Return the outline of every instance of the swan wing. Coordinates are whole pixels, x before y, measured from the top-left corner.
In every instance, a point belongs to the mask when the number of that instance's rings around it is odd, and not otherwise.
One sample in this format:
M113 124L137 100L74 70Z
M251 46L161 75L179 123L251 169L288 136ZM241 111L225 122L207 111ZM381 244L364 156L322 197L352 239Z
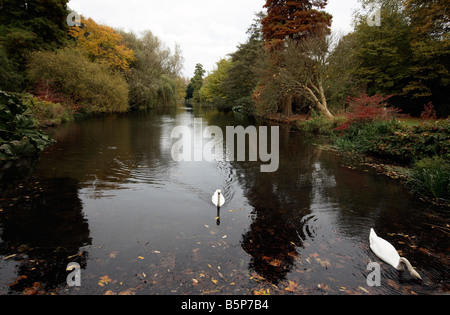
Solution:
M219 203L219 199L218 201L219 197L218 198L219 194L217 191L212 197L212 203L217 206L221 206L220 207L224 205L225 203L225 198L222 193L220 196L220 205Z
M387 241L377 236L374 230L372 228L370 238L370 247L373 252L382 260L395 268L398 268L400 261L400 256L394 246Z

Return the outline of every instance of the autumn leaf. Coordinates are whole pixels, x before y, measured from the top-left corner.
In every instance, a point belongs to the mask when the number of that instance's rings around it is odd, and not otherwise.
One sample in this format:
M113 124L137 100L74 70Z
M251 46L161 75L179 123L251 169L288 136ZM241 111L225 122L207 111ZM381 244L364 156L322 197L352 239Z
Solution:
M252 291L254 292L252 293L255 295L270 295L270 291L269 289L265 289L263 288L257 291L257 290Z
M99 280L98 285L103 286L109 284L112 280L108 277L110 276L104 275L106 276L100 277L100 282Z
M292 281L289 281L289 286L284 289L286 291L292 292L296 292L298 288L299 284Z

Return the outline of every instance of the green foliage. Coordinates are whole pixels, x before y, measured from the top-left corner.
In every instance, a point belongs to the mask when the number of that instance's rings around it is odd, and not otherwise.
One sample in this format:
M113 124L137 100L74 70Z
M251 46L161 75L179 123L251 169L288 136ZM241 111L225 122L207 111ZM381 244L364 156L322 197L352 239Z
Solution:
M364 124L356 124L352 125L336 140L336 144L341 148L345 150L372 154L388 158L407 163L424 158L436 156L440 156L446 159L450 159L450 120L438 121L435 123L426 123L410 128L395 120L389 121L384 121L380 120Z
M436 156L431 158L426 158L415 163L408 182L408 185L414 192L433 198L438 201L442 200L446 202L450 202L450 167L449 160Z
M246 113L252 113L254 104L252 96L253 92L256 87L258 82L258 78L255 74L254 67L259 54L263 51L263 42L258 38L259 34L257 28L251 32L252 36L246 43L239 46L237 51L231 54L231 64L227 72L227 76L222 80L222 90L228 103L238 106Z
M0 90L0 161L13 160L35 156L39 152L43 150L51 141L51 139L38 130L27 107L19 97L8 94Z
M226 97L222 85L223 80L227 77L228 71L231 65L231 61L227 59L222 59L216 63L216 67L204 80L204 82L199 92L201 102L219 104L221 105L226 102Z
M450 120L446 120L433 123L426 123L410 128L404 127L389 133L383 134L373 140L373 145L372 152L407 162L411 162L417 160L428 157L440 156L450 160Z
M17 64L9 58L5 50L0 45L0 90L11 91L18 91L22 85L24 79L22 75L18 70Z
M47 126L56 125L71 120L73 116L73 112L72 109L59 103L55 103L47 101L40 100L40 99L30 94L24 94L22 97L23 103L29 108L32 115L35 121L38 126Z
M200 91L203 85L204 79L204 75L206 72L203 68L203 64L197 64L195 68L194 76L191 80L191 82L193 90L193 100L197 102L201 102L201 100Z
M388 121L384 120L376 120L363 124L353 124L336 139L337 146L347 151L353 151L361 153L380 153L386 154L386 150L381 150L378 146L378 139L387 135L391 135L403 129L402 125L395 120Z
M362 84L367 86L367 92L371 95L377 93L396 96L391 101L405 112L419 116L423 105L432 102L441 118L450 114L449 108L448 91L450 87L450 71L449 66L450 38L448 32L448 0L425 1L421 0L361 0L364 10L357 13L355 31L356 43L354 55L359 64L354 72ZM381 26L370 26L367 22L367 14L371 4L381 8Z
M27 53L34 50L43 49L55 49L60 47L67 41L67 33L68 27L66 21L68 14L67 6L68 0L27 1L7 0L2 0L0 4L0 43L6 50L11 60L23 64L26 59Z
M177 86L176 82L181 70L182 62L181 52L177 46L173 54L170 49L165 47L158 37L154 36L151 31L146 31L140 37L133 33L121 33L127 46L134 51L135 60L130 64L130 68L126 73L126 78L129 85L130 93L130 107L138 109L153 108L157 106L172 106L176 104L177 98Z
M88 113L100 113L123 112L127 111L129 107L128 102L128 86L125 80L120 73L114 72L105 64L96 62L92 62L86 57L85 53L82 49L69 46L58 50L56 52L46 51L32 53L28 67L29 77L32 83L36 84L41 80L47 80L53 83L53 86L56 91L63 94L76 103L81 105L81 110Z
M312 133L318 135L330 135L330 136L335 134L335 130L338 126L344 122L345 118L339 117L335 117L331 119L328 118L323 115L318 114L314 111L311 117L311 119L303 121L298 122L298 127L299 129L308 133Z

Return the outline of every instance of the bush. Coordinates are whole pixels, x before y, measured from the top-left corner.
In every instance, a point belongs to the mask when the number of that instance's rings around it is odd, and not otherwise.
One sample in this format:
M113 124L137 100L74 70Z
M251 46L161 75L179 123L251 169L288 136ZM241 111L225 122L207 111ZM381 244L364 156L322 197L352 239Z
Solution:
M398 159L407 162L413 162L427 157L440 156L446 159L450 159L450 119L442 121L438 121L434 123L425 123L412 128L404 127L385 134L380 134L379 137L373 139L373 147L372 152Z
M338 131L346 131L353 125L362 125L379 120L391 120L399 116L400 110L392 107L388 107L387 101L392 97L390 96L384 96L377 94L371 97L366 94L363 94L359 97L349 97L347 100L349 111L347 115L347 121L337 128Z
M353 151L361 153L373 153L381 155L384 155L384 150L379 151L378 143L378 139L387 135L391 135L404 128L398 121L394 120L387 121L383 120L376 120L369 123L361 124L362 123L352 124L345 130L347 131L341 133L341 136L336 139L337 146L348 151Z
M450 164L444 158L438 157L431 158L426 158L421 160L414 165L408 184L414 192L433 198L438 201L442 200L447 202L450 201Z
M87 57L82 49L73 47L66 47L53 52L48 51L32 53L28 67L28 73L31 80L37 86L42 80L50 82L52 88L58 93L62 95L72 103L80 105L82 111L89 113L100 113L123 112L127 111L129 107L128 102L128 86L125 80L120 73L114 72L105 64L97 62L91 62Z
M334 117L332 120L322 115L318 114L314 111L312 116L310 120L302 121L298 122L298 127L303 131L319 135L330 135L334 134L334 130L343 123L343 118L339 117Z
M27 107L18 96L10 95L0 90L0 162L8 160L19 160L17 159L32 157L44 149L52 140L41 132L36 126L30 113Z
M62 123L63 122L71 120L73 116L73 111L71 108L61 104L42 100L30 94L25 94L22 98L24 103L30 110L34 118L37 125L42 126L49 126Z

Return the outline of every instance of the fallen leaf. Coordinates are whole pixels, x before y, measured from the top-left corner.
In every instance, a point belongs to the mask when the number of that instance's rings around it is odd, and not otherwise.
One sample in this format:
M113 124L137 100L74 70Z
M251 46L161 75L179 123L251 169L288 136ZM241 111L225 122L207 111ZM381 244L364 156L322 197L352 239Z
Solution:
M109 258L113 258L112 259L116 258L119 252L117 251L113 251L109 254Z
M135 290L137 289L134 289L130 288L130 289L123 291L118 294L120 296L124 296L135 295Z
M109 284L112 280L108 277L110 276L104 275L106 276L100 277L100 282L99 280L98 285L103 286Z
M254 292L252 293L255 295L270 295L270 291L269 289L265 289L263 288L257 291L257 290L252 291Z
M363 291L368 294L371 293L369 291L364 288L360 286L357 288Z
M293 292L297 291L298 285L299 287L298 283L296 283L294 282L289 280L289 285L284 290L286 291Z
M141 256L138 256L138 259L144 260L145 258Z

